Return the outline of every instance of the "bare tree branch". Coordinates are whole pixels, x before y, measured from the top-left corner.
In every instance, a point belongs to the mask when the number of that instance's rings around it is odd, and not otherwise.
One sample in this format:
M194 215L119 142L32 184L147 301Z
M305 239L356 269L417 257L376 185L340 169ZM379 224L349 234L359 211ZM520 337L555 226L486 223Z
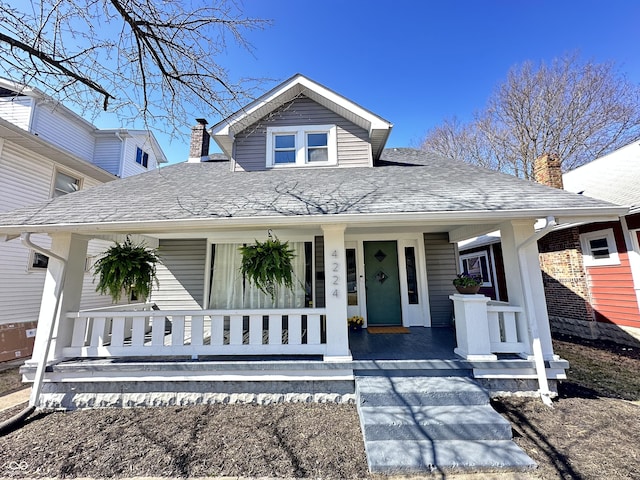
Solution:
M255 79L232 80L219 58L230 50L226 38L232 38L235 45L252 54L252 47L246 37L248 32L268 26L270 21L245 17L235 0L182 0L169 2L153 0L34 0L30 2L0 1L0 75L16 82L38 88L57 99L74 102L82 114L97 115L102 108L116 113L124 125L131 125L139 120L169 133L176 133L197 114L224 117L254 97L262 82Z
M420 148L503 171L532 180L534 160L545 153L558 153L565 171L579 166L640 137L640 88L621 75L612 63L580 62L576 55L567 55L548 64L542 63L536 67L530 61L514 67L508 72L506 80L497 87L484 110L476 114L474 120L464 125L454 119L445 120L442 124L428 131Z

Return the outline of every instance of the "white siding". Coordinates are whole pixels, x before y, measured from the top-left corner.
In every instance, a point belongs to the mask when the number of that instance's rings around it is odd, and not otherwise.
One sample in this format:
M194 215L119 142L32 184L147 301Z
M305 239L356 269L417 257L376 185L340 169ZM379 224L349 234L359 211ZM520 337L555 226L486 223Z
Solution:
M25 96L20 96L16 97L6 97L0 98L0 118L1 118L25 130L28 130L33 106L33 99Z
M99 167L115 175L120 175L120 167L124 146L124 139L120 140L114 133L113 135L103 136L98 136L96 139L95 148L93 158L93 163Z
M8 242L0 242L0 324L28 322L37 320L43 284L45 276L45 270L30 270L30 250L22 246L18 238ZM52 161L5 140L0 157L0 211L7 211L48 200L51 194L52 181L56 166ZM91 178L85 178L78 172L64 167L64 172L81 180L82 188L89 188L101 183ZM32 235L33 242L46 248L50 247L50 238L45 235ZM100 306L106 306L111 303L110 299L103 298ZM89 300L95 305L94 299Z
M126 146L124 155L123 178L153 170L157 168L157 160L149 140L146 135L133 135L126 139ZM136 162L136 150L138 147L149 154L148 165L146 168Z
M67 116L61 115L59 111L65 108L61 106L56 107L48 104L38 103L35 112L32 124L31 132L59 147L66 150L87 161L92 163L95 143L92 129L73 120Z
M206 255L206 240L201 239L193 240L160 240L159 253L163 265L158 265L157 274L160 288L154 290L151 299L162 309L203 309L204 278Z
M263 119L236 135L234 157L236 163L235 170L242 171L264 170L266 166L266 135L267 127L286 126L321 125L337 125L337 131L338 167L372 166L371 146L368 140L368 133L363 129L310 99L304 96L299 98L270 114L269 119Z

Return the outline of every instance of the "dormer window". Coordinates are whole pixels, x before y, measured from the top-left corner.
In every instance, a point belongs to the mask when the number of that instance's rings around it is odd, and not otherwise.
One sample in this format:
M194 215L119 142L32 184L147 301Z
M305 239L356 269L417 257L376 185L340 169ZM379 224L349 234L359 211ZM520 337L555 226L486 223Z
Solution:
M149 154L141 149L140 147L137 147L136 152L136 157L135 161L139 164L145 168L148 168L148 164Z
M283 166L308 166L337 165L336 125L311 125L298 127L268 127L267 132L267 166L277 168Z

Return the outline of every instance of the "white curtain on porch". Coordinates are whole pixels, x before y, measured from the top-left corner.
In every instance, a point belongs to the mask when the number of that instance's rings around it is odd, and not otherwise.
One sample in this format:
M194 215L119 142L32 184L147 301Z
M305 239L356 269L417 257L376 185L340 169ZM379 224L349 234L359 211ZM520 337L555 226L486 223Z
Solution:
M215 250L209 308L214 309L246 309L279 308L303 308L305 301L305 292L303 287L305 278L305 255L304 242L290 242L289 244L295 251L293 262L294 291L281 287L277 288L275 305L269 295L265 294L243 277L240 271L242 257L239 250L240 244L215 244Z

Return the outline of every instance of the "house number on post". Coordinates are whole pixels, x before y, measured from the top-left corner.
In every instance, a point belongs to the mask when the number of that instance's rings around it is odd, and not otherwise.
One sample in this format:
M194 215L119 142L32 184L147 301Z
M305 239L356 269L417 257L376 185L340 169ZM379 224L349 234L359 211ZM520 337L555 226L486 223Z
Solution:
M333 289L332 292L332 296L339 298L340 294L338 288L334 288L340 285L340 278L339 274L341 271L340 258L339 254L337 250L333 250L332 254L333 260L331 266L331 285Z

